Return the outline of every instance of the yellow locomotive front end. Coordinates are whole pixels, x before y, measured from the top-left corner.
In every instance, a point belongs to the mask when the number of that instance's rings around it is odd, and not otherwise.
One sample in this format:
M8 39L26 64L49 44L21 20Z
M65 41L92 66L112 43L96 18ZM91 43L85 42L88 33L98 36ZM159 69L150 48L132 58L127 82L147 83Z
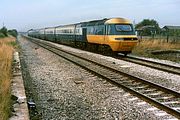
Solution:
M106 32L107 32L105 36L105 44L110 46L113 52L122 53L126 54L131 53L131 52L133 48L137 43L138 42L133 25L132 24L129 20L122 18L113 18L115 19L110 19L105 22L106 28Z
M111 47L112 51L116 52L125 53L131 53L132 50L137 43L137 36L135 35L127 35L129 36L125 35L114 35L110 36L110 35L106 37L106 42L107 40L106 44L107 44Z

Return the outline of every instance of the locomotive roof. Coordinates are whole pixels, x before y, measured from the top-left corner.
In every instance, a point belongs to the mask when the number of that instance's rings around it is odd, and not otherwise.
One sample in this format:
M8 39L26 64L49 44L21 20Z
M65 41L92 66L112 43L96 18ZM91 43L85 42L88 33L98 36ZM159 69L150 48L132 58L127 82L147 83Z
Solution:
M103 25L104 24L106 20L108 20L106 17L105 19L99 20L95 20L87 22L83 22L81 23L83 28L84 25L85 26L90 26L99 25Z
M99 20L95 20L87 22L83 22L79 24L82 24L82 27L85 26L83 27L88 26L100 25L109 24L121 24L119 23L127 24L131 23L130 20L123 18L109 18L107 19L106 17L105 19Z
M127 24L131 23L130 20L123 18L113 18L108 20L104 23L107 24Z

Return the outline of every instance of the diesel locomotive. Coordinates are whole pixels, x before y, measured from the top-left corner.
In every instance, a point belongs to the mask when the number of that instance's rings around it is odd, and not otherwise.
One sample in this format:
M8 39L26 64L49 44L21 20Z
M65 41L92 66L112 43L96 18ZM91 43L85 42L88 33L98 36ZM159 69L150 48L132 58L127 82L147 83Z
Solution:
M55 27L51 27L39 29L32 29L28 31L28 36L54 42L64 44L75 46L84 47L95 46L93 47L97 50L100 48L107 48L109 52L110 51L111 51L115 53L122 53L126 55L132 51L133 47L137 44L138 40L136 34L135 35L135 30L132 24L128 19L122 18L109 18L111 19L106 19L90 21L67 25L64 25Z

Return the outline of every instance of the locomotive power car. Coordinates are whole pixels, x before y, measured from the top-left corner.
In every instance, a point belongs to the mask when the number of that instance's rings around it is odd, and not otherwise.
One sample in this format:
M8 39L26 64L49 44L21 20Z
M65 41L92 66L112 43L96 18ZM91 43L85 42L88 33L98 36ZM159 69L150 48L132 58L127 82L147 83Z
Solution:
M133 47L137 44L138 40L136 34L135 35L135 30L132 24L128 19L122 18L111 18L109 19L96 20L92 21L84 22L73 24L54 27L51 27L39 29L32 29L28 31L28 36L37 38L45 40L69 45L85 47L94 46L97 50L101 47L102 48L106 48L115 53L122 53L126 55L132 51Z

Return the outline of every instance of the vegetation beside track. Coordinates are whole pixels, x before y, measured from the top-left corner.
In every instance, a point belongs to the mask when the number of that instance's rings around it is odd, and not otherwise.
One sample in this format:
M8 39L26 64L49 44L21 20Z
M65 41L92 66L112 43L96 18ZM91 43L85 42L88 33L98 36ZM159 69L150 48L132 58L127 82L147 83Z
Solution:
M7 37L5 38L0 38L0 120L7 120L9 118L11 110L11 93L10 88L11 80L11 71L13 56L14 49L16 45L15 38L13 37Z
M18 34L16 29L9 30L5 27L4 27L0 29L0 38L4 38L9 36L7 35L10 35L16 37L17 37Z
M132 53L134 55L146 57L156 58L160 59L169 60L176 62L179 62L180 57L180 53L172 53L170 52L165 54L161 53L163 54L151 54L155 51L164 51L173 50L177 51L179 50L180 52L180 43L168 43L162 40L157 40L151 39L147 40L147 39L145 40L141 40L133 50Z

